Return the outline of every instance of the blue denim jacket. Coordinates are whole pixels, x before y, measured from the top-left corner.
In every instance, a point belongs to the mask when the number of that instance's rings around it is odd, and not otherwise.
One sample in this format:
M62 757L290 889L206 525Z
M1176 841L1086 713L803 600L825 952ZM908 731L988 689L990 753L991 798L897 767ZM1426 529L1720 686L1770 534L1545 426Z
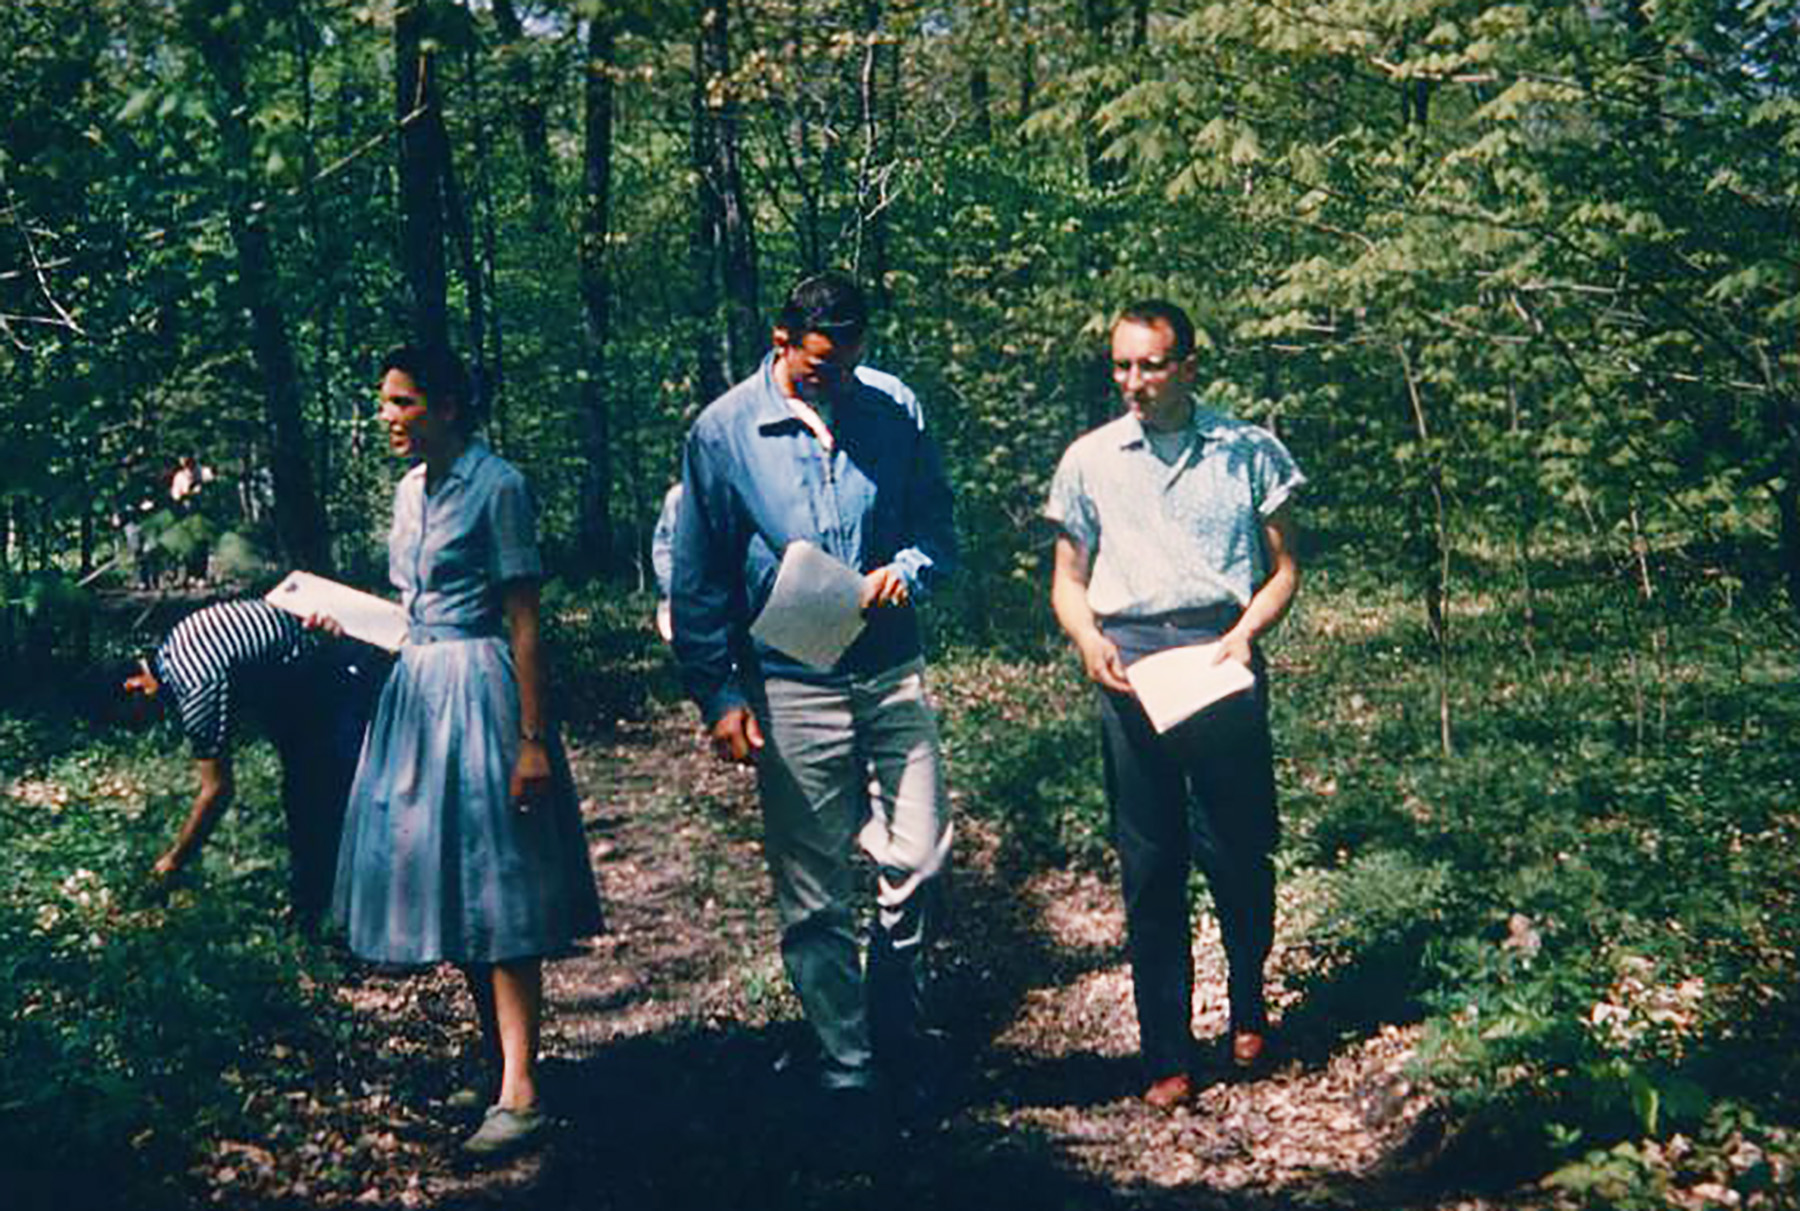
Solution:
M686 442L683 469L684 496L676 525L673 589L674 648L684 682L709 724L747 700L747 677L772 676L823 684L887 671L920 655L918 628L913 606L872 608L863 633L830 672L820 672L751 640L747 629L766 601L788 542L805 539L862 573L892 564L906 580L913 602L923 598L957 560L951 496L937 449L910 412L887 393L858 378L828 417L836 446L829 452L792 411L773 378L771 355L754 374L714 401L697 419Z

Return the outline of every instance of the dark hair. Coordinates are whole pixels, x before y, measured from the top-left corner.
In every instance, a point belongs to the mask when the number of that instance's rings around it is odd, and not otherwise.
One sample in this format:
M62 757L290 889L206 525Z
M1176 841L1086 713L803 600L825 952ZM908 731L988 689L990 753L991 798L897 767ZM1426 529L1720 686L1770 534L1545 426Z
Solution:
M142 667L139 658L113 660L87 670L78 679L76 698L80 715L91 724L104 727L145 723L160 710L160 701L146 704L142 696L125 688L125 682L139 673ZM154 658L151 652L141 657L142 663L152 663Z
M863 336L869 321L869 308L863 292L849 276L835 271L828 271L804 279L795 285L781 311L779 323L791 340L799 341L808 333L818 333L837 342L855 342Z
M450 349L435 349L405 344L392 348L384 353L379 373L384 376L390 371L397 370L407 375L424 393L428 409L447 400L455 402L458 418L457 427L466 434L479 422L478 403L472 392L470 379L457 355Z
M1159 298L1148 298L1135 301L1122 310L1114 326L1127 322L1149 327L1164 323L1175 338L1174 354L1177 360L1184 360L1195 352L1196 344L1196 332L1194 324L1185 311L1175 303Z

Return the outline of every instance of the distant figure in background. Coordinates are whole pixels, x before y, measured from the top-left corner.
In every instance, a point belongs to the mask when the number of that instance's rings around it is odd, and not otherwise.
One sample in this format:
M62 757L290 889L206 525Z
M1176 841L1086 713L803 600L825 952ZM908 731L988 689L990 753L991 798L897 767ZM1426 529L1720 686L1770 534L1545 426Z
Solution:
M193 455L183 455L171 475L169 493L171 501L177 505L192 505L192 500L213 477L211 470L200 466Z
M657 631L665 642L670 642L673 636L670 598L673 579L675 534L683 488L681 482L677 482L666 491L652 537L651 550L652 571L657 584L658 596L655 619Z
M304 630L299 620L257 598L209 605L187 616L117 684L130 699L158 713L172 703L191 749L199 787L174 843L157 860L151 873L157 880L168 880L192 863L236 794L232 749L239 717L246 712L256 717L277 747L283 770L282 804L287 824L292 905L296 924L309 932L318 925L329 902L345 804L370 712L388 662L380 650L348 640L327 641Z
M142 524L132 513L126 513L122 523L122 535L127 555L130 562L137 587L141 590L154 588L155 577L150 558L151 544Z
M1110 361L1125 414L1074 441L1056 469L1044 515L1056 525L1051 605L1098 690L1105 783L1119 855L1135 1003L1148 1084L1142 1100L1165 1111L1192 1098L1192 929L1187 884L1197 858L1210 886L1229 969L1229 1063L1250 1070L1264 1058L1267 1021L1263 969L1274 937L1275 887L1272 857L1278 829L1265 671L1256 641L1281 621L1299 585L1288 500L1306 480L1288 451L1270 433L1206 407L1193 397L1198 364L1193 323L1179 306L1149 298L1126 308L1112 328ZM1161 733L1155 731L1125 673L1130 663L1158 651L1216 641L1214 662L1236 661L1254 673L1254 687L1225 698Z

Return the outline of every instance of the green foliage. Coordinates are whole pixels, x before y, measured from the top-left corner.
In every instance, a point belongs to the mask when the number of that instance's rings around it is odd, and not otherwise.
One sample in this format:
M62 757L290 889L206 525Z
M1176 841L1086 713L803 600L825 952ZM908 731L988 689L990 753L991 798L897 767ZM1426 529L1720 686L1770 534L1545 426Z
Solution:
M1109 820L1103 796L1091 694L1066 662L1022 664L960 649L933 663L932 690L941 707L946 758L960 809L992 821L1001 835L1006 864L1021 869L1073 861L1094 864L1108 853Z
M149 894L146 872L191 795L189 764L166 735L84 743L48 760L29 728L8 718L1 767L15 771L0 795L0 1047L9 1060L0 1073L0 1136L10 1183L30 1203L37 1181L53 1176L63 1198L97 1204L183 1205L171 1175L181 1172L195 1136L230 1128L243 1083L272 1064L267 1043L314 1029L306 971L319 960L292 936L269 907L282 902L275 762L264 745L239 754L240 804L209 845L204 868L161 897Z
M1514 602L1488 597L1458 620L1459 676L1452 702L1460 742L1454 759L1437 751L1425 641L1392 593L1360 581L1346 594L1332 568L1315 581L1281 654L1296 670L1277 682L1294 861L1322 865L1327 904L1306 939L1324 959L1301 1004L1305 1017L1353 1014L1373 989L1388 991L1381 1013L1422 1009L1429 1020L1423 1066L1464 1117L1470 1154L1511 1157L1519 1173L1619 1141L1695 1133L1721 1098L1790 1107L1794 1084L1793 1019L1792 961L1777 954L1800 936L1792 894L1795 766L1790 748L1767 741L1791 726L1794 707L1779 685L1792 656L1765 649L1758 673L1737 652L1736 620L1698 594L1661 615L1683 635L1681 656L1655 663L1636 654L1643 632L1604 625L1605 585L1571 579L1537 599L1524 647ZM1629 1148L1604 1162L1607 1174L1624 1164ZM1750 1034L1762 1059L1746 1067ZM1641 626L1635 608L1612 609Z

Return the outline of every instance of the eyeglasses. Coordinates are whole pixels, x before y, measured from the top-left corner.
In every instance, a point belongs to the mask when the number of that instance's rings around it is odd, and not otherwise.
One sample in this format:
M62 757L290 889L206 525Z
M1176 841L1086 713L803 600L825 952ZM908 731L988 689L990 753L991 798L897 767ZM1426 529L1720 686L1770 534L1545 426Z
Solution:
M1123 359L1113 359L1111 365L1115 376L1127 376L1134 368L1145 378L1158 377L1171 372L1178 364L1178 359L1163 357L1157 358Z

